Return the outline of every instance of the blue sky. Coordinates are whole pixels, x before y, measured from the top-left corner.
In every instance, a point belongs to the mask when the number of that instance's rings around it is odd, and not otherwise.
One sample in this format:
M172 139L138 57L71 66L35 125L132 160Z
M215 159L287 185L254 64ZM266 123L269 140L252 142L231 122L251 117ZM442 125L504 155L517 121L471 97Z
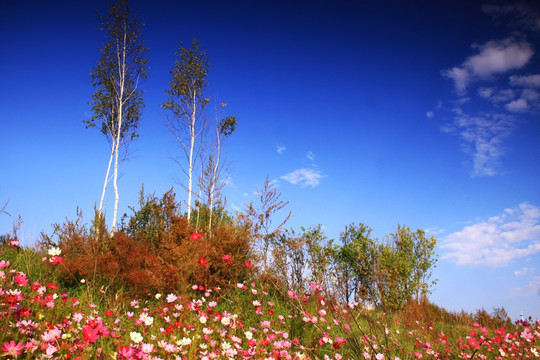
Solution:
M224 150L230 165L230 183L224 190L230 210L243 209L255 196L267 176L274 181L292 213L290 227L323 225L327 237L336 238L346 225L361 222L373 228L373 235L380 238L396 230L399 223L437 235L439 262L433 276L438 279L431 300L451 310L472 311L504 306L514 319L522 312L540 319L540 9L529 3L469 1L465 4L449 1L415 2L385 1L365 2L339 1L206 2L136 1L130 3L146 24L143 33L149 52L149 77L143 84L146 104L140 126L140 137L131 147L131 159L123 165L120 182L120 216L136 203L138 190L143 182L146 190L160 195L174 186L179 200L188 198L175 180L183 175L172 159L180 153L165 126L166 112L161 108L178 44L196 38L207 50L212 67L207 95L228 104L227 110L239 118L239 126ZM10 232L12 221L20 214L23 220L21 232L23 243L32 245L42 231L50 233L52 224L75 218L78 207L88 222L99 199L109 153L105 138L94 129L86 130L82 121L90 117L91 84L89 74L97 60L104 35L97 28L96 12L105 12L107 2L26 1L7 0L0 4L0 203L9 200L7 210L12 216L0 215L0 233ZM107 214L112 218L113 194L108 195Z

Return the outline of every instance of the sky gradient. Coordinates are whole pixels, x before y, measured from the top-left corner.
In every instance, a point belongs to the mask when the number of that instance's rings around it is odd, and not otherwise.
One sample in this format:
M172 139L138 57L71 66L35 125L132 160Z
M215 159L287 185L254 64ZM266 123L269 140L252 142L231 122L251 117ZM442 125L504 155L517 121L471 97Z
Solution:
M143 35L149 50L149 78L143 83L145 106L139 130L140 137L131 146L131 159L121 167L119 216L130 211L128 206L135 206L142 182L146 191L160 196L174 185L178 200L188 198L176 181L183 174L172 159L180 153L165 125L167 112L161 109L179 41L188 44L195 37L207 51L212 67L207 96L228 104L227 111L239 118L238 127L223 151L230 164L230 180L224 191L229 211L242 210L269 176L293 211L289 227L322 225L328 238L337 238L348 224L361 222L371 227L376 238L396 231L398 223L436 235L439 260L434 276L438 281L430 300L451 310L472 312L483 307L489 312L503 306L514 319L523 313L540 319L540 9L531 2L457 2L343 1L243 1L219 2L131 1L131 5L144 22ZM85 129L83 121L89 119L92 88L89 73L97 61L105 35L97 29L96 12L105 13L106 1L6 1L0 3L0 203L10 200L6 210L12 215L0 215L0 234L10 232L13 220L20 214L23 222L20 234L24 245L34 244L42 231L51 234L52 224L75 218L79 208L87 223L92 218L94 203L98 203L109 154L106 139L95 129ZM111 220L114 193L107 196L107 216Z

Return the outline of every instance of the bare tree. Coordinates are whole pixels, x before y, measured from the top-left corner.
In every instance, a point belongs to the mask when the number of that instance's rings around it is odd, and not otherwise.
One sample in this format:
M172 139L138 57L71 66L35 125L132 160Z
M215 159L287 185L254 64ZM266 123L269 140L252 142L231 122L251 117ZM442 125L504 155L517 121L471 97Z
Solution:
M11 215L4 209L6 209L9 202L9 199L8 199L5 204L4 204L0 210L0 214L4 213L5 214L9 216Z
M260 208L259 212L254 206L252 201L248 206L247 204L246 216L250 221L254 238L258 243L263 260L265 274L268 270L268 252L271 244L282 231L284 226L291 216L291 210L280 224L275 227L272 224L272 215L286 207L290 203L280 200L281 195L267 177L262 189L257 191L257 195L260 201Z
M208 232L211 234L213 222L213 213L215 201L219 201L222 188L227 184L228 174L223 174L223 171L226 167L222 160L222 151L225 140L235 131L237 124L237 118L233 116L227 116L220 119L221 111L227 105L221 102L221 110L219 110L216 104L215 113L215 140L211 151L209 155L204 177L205 183L205 190L208 203Z

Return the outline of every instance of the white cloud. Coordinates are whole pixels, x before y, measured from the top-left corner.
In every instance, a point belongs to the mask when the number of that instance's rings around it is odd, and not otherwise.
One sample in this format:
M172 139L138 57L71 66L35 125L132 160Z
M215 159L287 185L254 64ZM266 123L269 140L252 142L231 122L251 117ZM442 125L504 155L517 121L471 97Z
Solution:
M514 86L531 87L540 87L540 74L535 74L533 75L522 76L514 75L510 76L510 84Z
M534 273L534 269L532 268L528 268L526 267L520 270L514 271L514 275L517 277L519 277L527 275L533 275Z
M442 259L457 263L459 265L484 266L496 267L506 265L514 260L539 253L540 249L540 208L527 203L522 203L517 208L507 209L501 214L465 227L460 231L455 232L445 237L442 242L441 248L448 251L442 255Z
M286 147L284 146L278 146L277 145L276 150L278 154L282 154L286 149Z
M519 69L526 65L532 57L534 53L531 45L524 40L520 41L512 37L501 40L492 40L482 45L474 47L479 49L479 53L468 58L464 62L461 67L455 67L441 71L442 75L453 80L455 85L456 90L459 95L465 95L467 87L471 81L477 78L484 80L492 80L493 75L505 73L511 70Z
M309 186L313 188L319 185L321 179L327 176L318 171L318 170L313 169L302 168L304 169L298 169L283 176L281 178L295 185L299 185L303 188Z
M309 151L306 156L309 160L314 161L315 159L315 154L313 152Z
M529 106L526 100L522 98L515 100L505 105L506 109L512 112L523 112L528 110Z
M478 46L480 53L470 57L465 61L464 66L473 74L478 76L483 79L488 79L493 75L507 72L507 71L521 68L528 63L534 53L533 49L529 43L525 41L519 41L511 37L501 40L492 40L483 45Z
M426 117L431 118L435 117L434 116L434 112L432 111L427 111L426 113Z
M535 295L540 295L540 276L535 276L537 277L532 278L530 282L525 286L523 287L519 287L515 288L510 291L510 295L514 297L529 297Z

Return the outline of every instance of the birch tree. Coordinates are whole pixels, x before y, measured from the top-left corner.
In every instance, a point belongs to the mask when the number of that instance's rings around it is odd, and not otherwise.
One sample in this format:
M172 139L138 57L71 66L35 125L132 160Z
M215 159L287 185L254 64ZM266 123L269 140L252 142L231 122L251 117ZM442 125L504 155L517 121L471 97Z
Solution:
M185 48L181 42L179 49L175 54L177 58L170 73L172 78L169 83L170 88L165 91L169 98L161 105L165 109L171 111L172 116L168 118L168 127L178 142L184 153L187 163L186 167L182 167L188 179L186 188L188 197L187 204L187 219L191 220L194 169L196 160L202 144L201 136L205 127L205 119L202 112L210 100L203 95L208 84L206 79L210 68L206 50L202 49L198 42L194 39L189 49Z
M87 127L97 127L106 137L110 147L110 155L98 211L102 216L104 198L108 184L112 179L114 188L115 198L113 218L111 230L113 233L116 225L119 195L117 186L119 166L126 155L129 143L138 136L137 130L144 105L142 96L143 92L139 86L140 81L147 77L147 50L140 32L142 24L135 13L131 9L127 0L118 0L110 6L107 14L99 17L100 23L100 29L105 31L107 39L100 51L101 55L96 66L92 70L91 74L92 84L96 91L92 96L92 118L86 121ZM114 165L112 177L110 173L112 164Z

